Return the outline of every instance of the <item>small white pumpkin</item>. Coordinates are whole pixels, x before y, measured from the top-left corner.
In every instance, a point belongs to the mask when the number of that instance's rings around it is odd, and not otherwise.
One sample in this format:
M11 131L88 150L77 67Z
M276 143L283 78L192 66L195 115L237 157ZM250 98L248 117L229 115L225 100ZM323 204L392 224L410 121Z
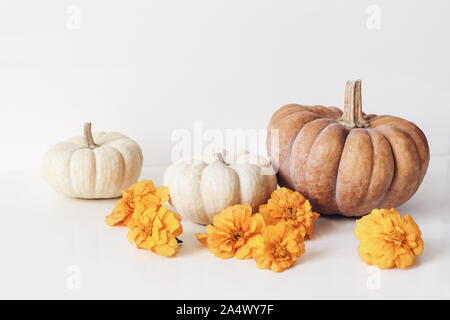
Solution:
M138 144L124 135L117 132L98 132L91 134L91 123L85 123L84 128L84 137L78 136L52 146L43 157L42 164L42 174L46 181L57 191L69 197L90 199L111 198L119 197L122 191L136 182L141 172L143 160L142 150Z
M204 156L203 160L191 159L172 164L165 171L163 184L169 188L172 206L177 210L179 214L200 224L212 223L214 215L230 206L237 204L248 204L252 206L254 213L258 210L260 205L266 202L272 193L277 187L277 182L275 174L268 160L245 151L229 152L225 151L221 153L216 153Z

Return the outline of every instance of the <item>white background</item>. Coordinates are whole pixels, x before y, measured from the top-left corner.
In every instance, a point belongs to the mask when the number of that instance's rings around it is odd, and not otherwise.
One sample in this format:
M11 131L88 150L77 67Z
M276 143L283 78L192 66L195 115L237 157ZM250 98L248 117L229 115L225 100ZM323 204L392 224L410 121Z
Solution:
M264 129L272 113L282 105L294 102L303 104L342 105L345 81L358 78L363 79L363 108L368 113L398 115L418 124L428 136L432 155L444 155L450 152L450 69L449 20L450 2L446 0L425 1L305 0L191 0L140 1L82 0L0 0L0 103L2 123L0 127L4 152L0 158L0 168L4 170L38 169L42 155L51 144L82 132L82 123L92 120L94 130L122 132L137 141L143 147L145 166L169 164L172 146L171 133L178 128L192 129L194 120L201 120L204 128L241 128ZM366 10L376 4L380 10L381 29L368 29L367 24L371 16ZM80 29L74 28L72 5L80 10Z
M203 0L127 1L71 0L0 0L0 95L2 150L0 161L2 201L0 243L0 298L268 298L450 298L449 212L450 66L450 2L445 0L424 1L301 0ZM145 166L142 177L154 179L159 185L174 144L170 136L175 129L192 129L194 120L200 120L205 128L231 129L235 128L264 129L271 115L278 107L291 102L306 104L342 105L345 80L363 79L363 108L367 113L394 114L419 124L428 137L432 156L429 172L417 194L398 210L414 217L424 233L425 253L409 271L392 270L376 273L379 285L375 290L367 284L372 273L356 254L357 240L353 235L354 219L319 218L316 228L316 238L307 243L307 252L293 268L281 274L258 270L253 261L219 260L197 243L193 235L204 228L183 220L185 243L177 258L167 259L130 247L125 237L126 229L107 227L102 221L114 205L114 200L87 201L64 198L49 188L39 175L40 158L50 145L71 136L81 134L83 122L91 120L95 130L120 131L137 141L143 147ZM368 29L371 4L381 10L381 29ZM70 289L71 265L82 274L80 288ZM73 23L74 8L81 10L79 30Z

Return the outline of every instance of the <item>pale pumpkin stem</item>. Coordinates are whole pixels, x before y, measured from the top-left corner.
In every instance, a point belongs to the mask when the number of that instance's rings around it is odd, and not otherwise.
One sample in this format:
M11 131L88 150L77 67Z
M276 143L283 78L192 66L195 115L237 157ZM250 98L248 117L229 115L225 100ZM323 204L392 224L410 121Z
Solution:
M88 148L93 149L99 146L94 141L91 128L91 122L88 122L84 124L84 134L85 142Z
M224 159L222 154L221 153L217 153L215 154L218 159L222 164L227 165L229 164L227 163L226 163Z
M344 109L342 117L337 120L336 121L344 125L347 129L360 128L364 128L369 126L369 122L363 119L362 107L361 84L361 80L357 80L355 81L347 81L345 90Z

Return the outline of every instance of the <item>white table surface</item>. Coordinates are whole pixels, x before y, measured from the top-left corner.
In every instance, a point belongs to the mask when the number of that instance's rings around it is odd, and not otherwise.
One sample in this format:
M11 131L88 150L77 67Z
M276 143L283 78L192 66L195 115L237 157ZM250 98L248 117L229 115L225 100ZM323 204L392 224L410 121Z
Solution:
M183 219L184 232L180 238L185 242L176 258L165 258L144 250L138 250L126 240L127 227L108 227L103 219L112 209L116 200L80 200L66 198L54 192L42 179L39 172L0 172L1 211L0 252L0 298L29 298L86 299L106 298L141 299L305 299L354 298L358 299L450 298L450 157L434 157L421 188L409 202L398 208L402 215L410 213L421 228L425 245L424 255L418 257L413 267L407 270L381 270L365 265L360 259L357 252L358 241L353 234L356 219L321 216L315 226L314 239L306 242L306 252L291 269L279 274L257 268L253 260L223 260L215 257L195 239L194 234L205 228ZM161 182L164 167L144 169L141 178L152 179L158 186Z

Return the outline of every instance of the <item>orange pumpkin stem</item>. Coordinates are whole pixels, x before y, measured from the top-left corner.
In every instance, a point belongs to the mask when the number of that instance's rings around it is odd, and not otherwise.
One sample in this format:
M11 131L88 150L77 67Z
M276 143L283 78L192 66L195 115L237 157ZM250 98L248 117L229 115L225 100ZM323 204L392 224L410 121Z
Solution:
M362 108L361 85L361 80L357 80L353 81L347 81L346 86L345 92L344 109L342 117L336 121L344 125L347 129L360 128L364 128L369 126L369 122L363 118Z
M91 122L88 122L84 124L84 136L86 144L88 148L93 149L99 146L94 141L91 128Z

